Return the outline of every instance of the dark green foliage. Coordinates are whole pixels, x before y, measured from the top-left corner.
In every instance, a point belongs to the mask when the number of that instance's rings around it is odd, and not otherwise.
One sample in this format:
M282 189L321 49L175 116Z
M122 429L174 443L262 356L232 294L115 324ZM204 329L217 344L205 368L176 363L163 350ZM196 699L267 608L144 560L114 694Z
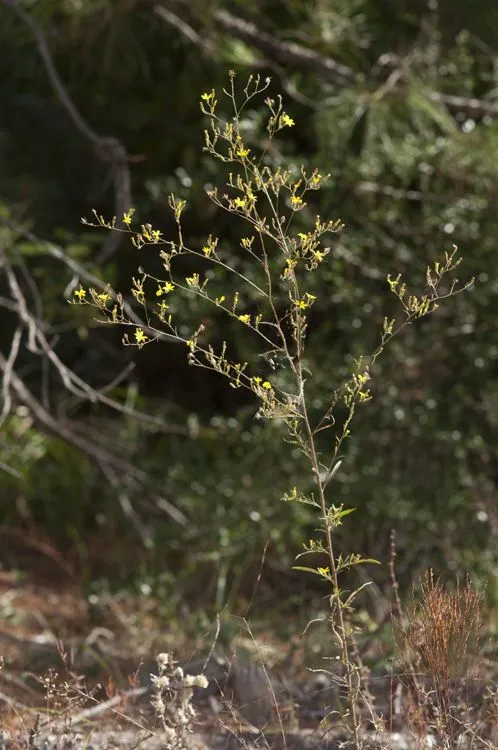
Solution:
M200 92L224 86L228 67L271 74L273 91L287 90L286 107L297 122L272 158L332 173L317 205L298 215L304 229L314 212L346 223L344 233L331 239L332 250L317 285L309 336L310 365L318 408L347 373L354 356L373 349L383 317L392 311L385 275L400 272L423 284L426 265L456 242L464 259L462 278L477 277L472 290L453 300L436 315L409 328L375 367L374 400L357 419L340 474L340 500L359 509L345 526L341 544L385 560L390 528L398 529L400 571L407 578L427 564L485 575L495 572L498 481L498 337L496 323L498 148L496 89L497 10L491 1L441 2L433 12L421 0L389 1L209 3L198 13L173 2L168 8L211 45L209 54L184 36L149 5L137 1L68 3L49 0L36 5L35 19L45 33L61 76L74 103L99 133L117 136L138 160L132 164L134 205L139 219L174 234L166 197L172 191L190 203L183 217L190 244L202 243L210 232L237 251L239 229L230 217L214 211L203 190L220 179L219 165L202 155ZM37 253L40 247L9 231L4 241L17 246L41 290L49 324L72 326L61 331L57 351L63 360L97 388L112 379L133 356L136 366L128 381L139 389L142 410L162 411L175 426L199 419L199 437L148 436L122 418L83 404L66 406L59 379L52 371L48 383L52 401L83 424L112 419L110 433L193 522L184 530L151 511L138 495L132 498L157 542L152 558L158 565L171 556L176 576L205 575L212 600L219 604L232 591L221 579L235 573L233 590L270 538L285 567L304 537L308 520L299 509L293 517L277 500L301 469L286 444L281 445L271 427L251 422L252 404L225 390L225 383L187 368L183 350L166 344L139 353L121 348L118 330L100 329L87 312L65 306L63 291L71 277L60 264ZM1 78L0 105L1 198L17 224L29 224L39 236L57 241L97 276L125 291L139 263L153 273L158 263L151 248L139 252L126 243L104 268L91 266L100 248L78 220L94 208L108 216L114 212L108 173L68 119L51 87L28 30L0 1ZM34 520L61 542L75 528L92 530L97 516L119 516L121 510L106 482L72 450L38 432L35 424L12 446L18 415L3 428L0 460L22 474L23 482L0 474L3 521L16 522L16 499L22 496ZM352 69L350 82L279 60L225 31L214 15L224 9L257 25L276 39L304 45ZM22 376L34 393L43 390L41 358L22 356ZM247 143L256 149L263 141L260 110L246 111ZM207 328L213 341L231 337L225 320L210 314ZM15 322L7 316L0 336L6 354ZM241 360L250 349L250 339L235 341ZM443 101L444 94L462 98L460 102ZM481 100L482 107L468 105L472 96ZM105 499L96 504L96 485Z

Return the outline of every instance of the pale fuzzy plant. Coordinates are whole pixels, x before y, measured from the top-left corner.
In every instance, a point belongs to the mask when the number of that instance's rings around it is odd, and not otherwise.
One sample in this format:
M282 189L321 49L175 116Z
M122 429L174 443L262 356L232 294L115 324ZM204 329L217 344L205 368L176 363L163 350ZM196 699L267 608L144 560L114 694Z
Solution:
M219 115L215 90L202 94L200 106L210 125L204 132L204 151L227 165L228 177L224 190L212 189L207 195L220 208L238 218L249 230L239 245L252 261L251 277L241 272L220 238L209 235L202 247L187 247L181 221L186 202L170 195L169 202L179 232L176 240L168 241L148 223L133 229L133 209L109 222L94 212L95 221L86 224L128 233L135 247L159 245L165 277L156 278L140 267L130 290L143 315L143 323L128 317L123 297L112 290L76 289L72 302L93 305L102 313L104 322L129 327L134 333L124 335L123 344L141 347L159 339L184 343L190 365L216 371L225 377L231 387L249 389L259 402L258 417L278 420L285 425L291 442L297 444L309 463L314 492L306 494L294 486L284 495L284 501L304 503L316 509L321 521L321 536L306 543L302 555L324 555L325 563L317 567L295 566L320 577L330 586L330 629L338 645L345 676L347 703L345 718L358 748L362 745L357 704L361 683L360 671L352 655L353 628L348 624L348 614L362 586L349 593L341 590L340 573L367 561L358 554L336 555L333 536L351 510L327 501L326 490L340 466L340 453L358 406L369 401L371 370L387 343L410 323L434 312L440 301L462 291L471 283L458 286L458 279L444 283L460 262L455 248L427 268L423 295L411 294L400 275L386 277L390 290L400 302L401 318L384 319L378 345L370 355L360 357L343 385L331 392L328 406L317 420L312 418L307 387L312 376L305 355L308 318L316 297L309 291L308 279L327 259L330 248L322 244L323 236L343 229L340 220L324 220L314 215L308 232L294 230L295 216L306 208L309 194L320 189L328 177L317 170L270 167L268 146L257 156L244 140L242 112L253 99L267 90L270 81L251 76L239 97L235 89L235 75L231 72L229 87L223 90L234 112L229 120ZM170 296L184 292L194 295L247 329L259 341L260 353L251 364L232 360L226 340L218 349L205 341L204 323L186 334L170 310ZM212 277L200 270L183 277L175 270L176 259L187 256L234 276L239 286L232 298L210 292ZM295 123L278 99L267 98L267 143ZM276 359L286 370L290 385L282 386L258 367L258 363ZM244 290L260 300L257 312L248 312L244 305ZM317 445L318 434L331 430L329 450L320 452ZM346 408L344 420L337 417L338 407Z
M160 653L157 657L158 674L151 674L152 698L152 705L156 716L162 725L164 735L163 739L166 750L188 750L189 746L188 739L192 732L196 714L192 702L195 688L207 688L208 680L204 674L193 675L185 674L183 670L171 657L168 653Z

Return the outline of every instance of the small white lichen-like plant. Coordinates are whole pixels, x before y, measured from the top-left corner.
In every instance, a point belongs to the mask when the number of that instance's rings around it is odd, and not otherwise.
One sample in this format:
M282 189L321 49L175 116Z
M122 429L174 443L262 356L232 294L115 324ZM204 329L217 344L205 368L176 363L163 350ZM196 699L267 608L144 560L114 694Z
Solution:
M152 696L152 703L156 716L161 723L164 734L163 739L167 750L187 750L190 746L188 739L191 733L196 714L192 702L194 688L205 688L209 685L205 674L193 675L185 674L182 668L174 662L170 655L166 653L160 653L157 657L158 674L151 674Z
M361 670L354 660L353 631L348 614L362 586L350 593L341 591L340 573L367 561L358 554L336 555L334 537L345 516L353 511L330 500L326 491L340 465L341 448L347 439L357 407L372 398L369 388L372 368L388 342L408 324L435 311L440 301L466 289L450 276L460 262L455 247L426 270L424 294L411 294L400 276L387 276L388 287L400 302L400 317L384 320L376 349L357 360L346 380L330 394L330 400L318 419L310 406L309 384L312 377L306 357L306 333L315 297L310 291L310 275L319 273L331 249L322 240L344 228L340 221L311 214L311 194L320 189L328 177L315 169L273 167L270 148L280 132L295 125L280 99L266 98L267 115L265 147L257 155L246 141L242 111L258 96L267 90L270 80L252 76L238 95L233 72L228 87L223 92L232 111L228 118L219 113L216 91L202 94L200 106L209 123L204 133L206 152L226 165L228 179L222 190L213 187L207 194L212 202L248 227L239 247L250 258L250 273L241 271L240 259L217 237L209 235L200 248L187 246L181 219L186 203L172 195L168 201L179 231L175 240L166 240L159 230L146 223L133 228L134 210L108 221L94 212L94 220L83 223L129 234L135 247L159 245L164 275L157 279L141 267L132 282L132 304L111 288L75 289L73 303L94 305L107 323L128 327L131 332L124 335L123 344L141 347L164 338L184 343L190 365L211 369L225 377L232 388L250 390L260 404L256 416L285 424L290 442L296 444L309 463L310 475L301 488L291 487L282 499L312 506L319 517L321 533L304 545L302 555L324 556L323 564L316 567L296 566L325 580L330 592L330 630L338 645L347 695L345 715L356 747L362 747L357 704L361 688ZM253 362L236 361L231 355L230 341L209 344L203 322L185 333L185 325L172 310L173 295L191 294L250 331L260 347ZM236 282L236 293L220 293L217 277L232 274ZM271 357L284 367L285 377L276 378L263 369ZM178 261L187 256L198 263L198 270L185 276ZM306 231L297 231L296 224L310 222ZM327 450L323 448L323 433L330 434Z

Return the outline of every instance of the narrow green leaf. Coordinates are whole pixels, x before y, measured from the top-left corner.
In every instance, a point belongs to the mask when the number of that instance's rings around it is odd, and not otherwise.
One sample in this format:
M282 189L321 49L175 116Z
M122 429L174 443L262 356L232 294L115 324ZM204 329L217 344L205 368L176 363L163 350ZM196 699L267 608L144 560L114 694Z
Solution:
M307 572L311 573L320 577L320 578L328 580L327 576L325 576L316 569L311 568L303 566L293 566L292 569L295 570Z

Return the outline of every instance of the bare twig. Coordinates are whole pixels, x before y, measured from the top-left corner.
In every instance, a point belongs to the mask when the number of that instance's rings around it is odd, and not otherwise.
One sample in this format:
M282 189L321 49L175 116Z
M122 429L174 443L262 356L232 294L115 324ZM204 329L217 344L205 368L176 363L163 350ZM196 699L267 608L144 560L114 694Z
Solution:
M66 423L57 420L49 413L43 407L28 389L18 375L13 370L10 374L11 389L20 403L27 407L35 420L42 428L54 436L58 437L79 450L89 458L95 461L104 461L122 472L131 473L138 478L145 479L143 473L131 467L129 463L112 454L101 447L97 447L74 433ZM0 352L0 370L5 373L7 366L7 360Z
M323 79L334 83L339 86L353 86L360 80L360 75L348 66L301 44L284 41L264 31L254 24L238 17L224 10L215 10L212 15L215 30L220 30L240 40L261 52L269 60L301 70L311 70ZM464 112L471 116L498 116L498 104L483 99L451 95L431 90L426 95L430 101L445 106L450 112ZM397 70L391 71L387 80L374 94L377 98L380 92L384 94L395 89L402 74ZM184 8L191 9L191 3L187 0L174 0Z
M471 115L480 117L485 116L497 117L498 113L498 104L481 99L458 96L450 95L434 91L429 93L428 96L431 101L445 105L450 111L461 111Z
M68 368L57 355L48 340L44 332L44 324L29 311L26 299L21 289L14 271L5 254L0 248L4 268L12 296L15 302L14 306L9 304L9 309L17 313L28 331L28 340L27 347L32 353L45 355L59 374L67 390L80 398L96 403L101 403L120 413L136 418L169 433L187 436L189 433L186 427L168 425L161 419L123 404L105 395L114 385L125 377L126 371L121 373L110 383L100 389L93 388ZM69 260L61 250L47 243L43 245L50 253L70 265L74 266L74 262ZM106 286L78 266L79 273L98 283L100 288ZM125 304L127 311L134 312L129 304ZM37 239L29 233L32 242ZM139 318L136 323L141 323Z
M200 34L190 25L183 19L169 9L161 5L157 5L154 10L161 18L174 27L190 42L203 49L204 52L212 54L214 48L212 42L204 36Z
M102 472L106 477L110 485L114 488L120 505L123 512L124 516L130 520L136 531L144 544L147 545L151 540L151 534L150 530L142 521L139 515L136 511L130 499L129 493L123 485L122 481L117 475L115 471L104 463L100 463L100 467Z
M300 69L306 69L316 72L325 78L344 84L353 83L356 78L355 72L350 68L297 43L283 41L268 33L263 31L254 24L244 20L224 10L214 10L213 17L216 28L248 44L257 49L270 59L283 64L291 65ZM184 0L179 0L181 6L191 8L190 4Z
M0 414L0 429L10 413L12 402L10 392L10 386L13 368L18 354L22 335L22 328L19 324L16 329L13 337L9 355L6 360L6 364L2 381L2 391L3 401L2 410Z
M1 692L0 693L0 700L16 711L29 712L33 713L37 713L36 709L33 709L19 701Z
M399 593L399 584L397 579L395 562L397 553L396 550L396 534L395 529L391 529L390 536L389 557L389 561L388 565L393 597L394 613L399 622L402 623L403 611Z
M91 720L100 716L107 711L112 711L122 717L128 719L127 715L115 711L115 707L120 705L124 701L146 695L149 691L149 687L138 687L119 693L108 700L103 702L99 702L95 705L83 710L75 715L71 716L71 725L76 725ZM130 719L130 721L146 731L146 728ZM87 696L83 693L84 697L89 697L93 700L92 696Z
M0 0L2 4L14 12L29 29L34 37L37 48L47 73L51 85L59 101L69 116L73 124L81 135L93 146L94 151L99 159L110 167L111 174L114 187L114 208L116 216L122 216L132 206L131 185L131 177L129 167L130 158L123 144L116 137L99 135L88 123L79 111L72 100L54 64L45 36L30 14L21 7L13 0ZM118 233L109 233L107 240L102 251L97 258L97 262L104 262L114 255L121 243L123 237Z
M103 466L110 467L118 476L122 475L139 486L147 486L147 477L146 473L135 467L128 461L116 455L107 449L101 446L86 440L72 430L68 423L54 418L32 394L17 374L12 370L10 374L11 389L19 402L28 408L33 418L43 430L61 439L81 452L100 468ZM188 521L184 514L165 498L154 493L150 493L154 499L157 506L171 517L176 522L186 526ZM5 374L7 367L7 360L0 352L0 370Z
M68 256L60 246L42 239L29 230L21 227L9 219L1 218L0 222L6 225L18 235L36 244L50 256L60 261L73 273L73 277L64 291L64 296L69 297L74 289L79 285L82 279L89 285L97 289L105 290L115 302L122 302L123 310L134 324L142 328L146 333L150 333L156 338L172 341L166 334L162 336L160 331L150 329L146 322L138 315L133 305L129 303L126 299L118 300L118 294L110 287L81 264ZM15 306L7 300L0 299L0 303L16 312Z

